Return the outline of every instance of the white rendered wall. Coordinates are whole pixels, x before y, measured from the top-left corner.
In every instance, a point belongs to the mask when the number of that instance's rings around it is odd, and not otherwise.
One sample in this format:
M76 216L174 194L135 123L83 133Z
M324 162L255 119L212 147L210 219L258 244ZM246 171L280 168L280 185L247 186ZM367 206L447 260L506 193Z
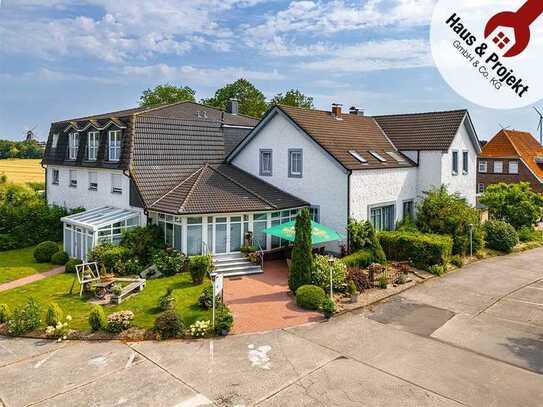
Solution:
M252 141L248 143L234 159L231 163L242 169L285 191L305 200L311 204L320 207L320 221L325 225L339 232L345 233L347 222L347 212L348 178L345 170L311 139L299 130L281 114L276 114L260 131ZM288 149L299 148L303 149L303 178L288 178ZM259 163L260 149L273 149L273 176L259 176Z
M369 208L373 206L379 206L382 204L394 204L396 208L395 212L396 222L402 219L403 215L403 202L407 200L415 200L417 193L417 168L394 168L390 169L362 170L352 172L350 179L351 188L350 205L350 217L360 220L368 220Z
M447 185L449 192L456 192L467 199L473 207L476 203L476 188L477 154L465 125L462 125L454 139L448 152L442 156L442 183ZM452 175L452 151L458 151L458 166L459 170L457 175ZM462 151L468 151L468 173L464 174L462 170L463 166L462 161Z
M440 187L442 183L442 159L443 153L440 151L420 151L417 179L417 198L422 199L424 195L424 192L428 191L435 187Z
M77 167L59 166L48 166L47 171L47 199L49 204L54 204L72 209L73 208L82 207L88 210L91 209L104 206L110 206L123 209L137 209L130 206L129 201L129 178L120 170L93 169ZM112 174L117 174L121 175L122 183L122 194L111 192L112 185ZM98 190L94 191L89 190L89 179L88 175L89 171L93 171L97 173ZM78 184L76 188L69 186L70 177L69 173L71 168L77 171ZM53 169L59 169L59 184L55 185L52 183Z

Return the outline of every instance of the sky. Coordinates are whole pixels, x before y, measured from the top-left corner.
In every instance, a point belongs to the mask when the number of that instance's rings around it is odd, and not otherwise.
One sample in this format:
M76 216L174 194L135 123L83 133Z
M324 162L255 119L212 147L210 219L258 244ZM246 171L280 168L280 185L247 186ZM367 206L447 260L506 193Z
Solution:
M143 90L161 83L189 86L196 90L198 99L212 96L216 89L241 77L251 80L268 98L294 87L314 98L316 107L328 110L333 102L361 108L369 115L468 108L480 139L490 139L502 126L536 133L538 116L531 107L515 110L492 110L473 105L456 94L441 77L434 65L429 47L429 26L435 0L336 0L330 1L230 0L0 0L0 139L22 139L26 130L33 127L39 139L46 139L52 121L135 107Z

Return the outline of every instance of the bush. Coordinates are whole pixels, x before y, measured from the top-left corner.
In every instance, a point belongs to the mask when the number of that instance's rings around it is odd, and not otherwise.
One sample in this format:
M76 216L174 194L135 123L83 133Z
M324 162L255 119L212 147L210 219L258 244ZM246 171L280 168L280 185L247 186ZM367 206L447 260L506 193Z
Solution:
M8 332L10 335L17 336L30 332L38 328L42 322L40 317L41 313L40 305L33 298L29 298L25 304L17 307L13 311L8 322Z
M190 333L193 337L204 337L208 335L211 329L211 325L212 325L211 321L207 320L198 320L188 328Z
M51 263L52 263L56 265L65 265L69 260L69 255L65 252L62 250L58 250L51 258Z
M108 321L102 306L96 304L92 309L90 313L88 318L88 322L93 332L94 331L98 331L106 329L107 325L108 325Z
M367 274L362 271L362 270L357 268L353 268L348 270L347 281L354 283L358 292L362 292L363 290L371 288L371 283L369 279Z
M82 260L78 259L70 259L65 265L65 273L76 273L76 265L78 265L83 263Z
M213 302L213 288L211 284L203 288L202 292L199 297L199 304L202 309L207 310L212 308ZM216 304L222 303L221 302L220 296L216 296Z
M446 273L447 270L445 265L440 265L436 264L429 267L428 270L431 274L433 274L437 276L440 276Z
M328 292L330 289L330 268L329 259L327 256L317 255L314 258L314 264L311 279L312 284L322 288ZM332 268L332 275L333 289L336 291L343 292L347 289L346 280L347 267L340 259L336 259L333 263Z
M167 249L160 252L153 257L153 261L156 267L157 271L161 273L166 276L172 276L178 273L180 273L184 263L184 257L181 253L176 250L171 249Z
M232 328L234 321L233 315L230 310L225 304L221 304L216 310L215 321L215 330L217 334L222 335L229 333Z
M106 329L110 332L115 333L119 333L130 328L131 322L133 320L134 316L133 312L129 311L121 311L110 314L107 318L107 327Z
M53 255L59 251L59 247L57 243L52 241L46 241L37 245L34 250L33 255L35 259L38 263L45 263L50 262Z
M211 272L212 266L212 260L211 256L207 255L201 256L194 256L190 257L190 272L192 280L194 285L198 285L202 284L207 273Z
M59 323L57 322L62 322L62 321L64 317L64 313L60 307L57 303L50 303L47 309L46 314L46 325L49 326L55 326Z
M396 228L397 232L398 231L417 232L418 230L415 221L410 217L412 216L408 216L404 218L404 219L397 223Z
M304 309L313 310L318 310L321 306L326 296L324 290L320 287L312 285L305 285L298 288L296 292L296 297L297 305Z
M0 324L6 323L9 320L10 316L10 310L7 304L0 304Z
M323 302L322 305L322 309L323 313L326 318L329 318L335 313L336 309L336 305L332 298L326 297Z
M312 242L311 234L312 234L310 213L308 209L304 208L297 214L295 225L295 238L293 250L291 255L292 259L288 277L288 282L289 288L292 292L296 292L299 287L303 285L311 283L311 276L313 265Z
M382 246L388 258L400 261L409 261L416 267L422 269L428 269L431 265L438 264L444 265L448 263L451 254L453 243L452 239L448 236L427 234L408 232L380 232L378 236Z
M107 271L119 275L123 275L125 271L123 264L128 260L128 249L124 247L118 246L111 246L102 252L100 258L96 261L105 267Z
M171 310L167 310L158 316L155 320L154 329L160 339L174 338L178 336L183 332L184 326L183 321L175 311Z
M452 256L450 261L451 263L452 264L457 267L460 268L464 267L464 259L462 256L458 255L453 255L455 256Z
M376 235L375 230L369 221L360 222L350 218L348 226L349 242L349 247L351 254L363 250L368 250L372 256L372 261L384 264L386 261L386 257L384 252Z
M508 223L518 230L524 226L532 226L540 220L543 213L543 195L537 193L533 191L528 183L524 182L520 183L510 184L501 183L488 186L480 198L480 202L488 208L489 214L492 219L502 220Z
M175 308L176 302L176 298L172 295L173 291L173 289L172 288L168 288L166 292L159 300L159 308L164 311L171 310Z
M351 295L357 294L359 291L354 281L352 280L350 280L348 284L347 289L348 293Z
M456 194L449 194L446 187L444 186L425 193L425 199L418 205L417 212L417 226L420 231L424 233L447 235L451 236L453 240L453 246L452 253L465 255L470 253L470 232L473 224L473 253L477 252L483 246L483 234L480 222L480 215L478 210L470 206L465 199Z
M520 242L526 242L539 241L543 240L543 232L535 230L533 226L524 226L517 231L519 238Z
M156 254L165 247L163 233L161 228L155 225L149 225L144 227L137 227L125 232L122 236L121 245L122 246L128 249L128 257L137 261L143 268L151 264L154 256Z
M385 274L387 273L383 273L379 276L378 280L378 284L379 288L384 289L386 289L388 286L388 276Z
M352 267L367 268L370 264L374 263L373 255L371 251L367 249L361 249L341 259L344 264L348 267Z
M487 246L492 249L509 253L519 243L519 237L513 226L503 221L497 220L490 220L484 223L484 229L486 238Z

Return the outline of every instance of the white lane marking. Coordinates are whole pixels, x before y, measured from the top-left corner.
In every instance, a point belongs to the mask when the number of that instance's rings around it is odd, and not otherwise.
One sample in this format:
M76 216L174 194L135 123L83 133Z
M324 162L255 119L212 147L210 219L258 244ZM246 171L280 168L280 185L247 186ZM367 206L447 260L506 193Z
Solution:
M131 354L129 357L125 366L125 369L127 369L131 367L132 366L134 361L136 357L136 354L133 350Z
M48 356L41 360L37 362L34 366L35 370L36 369L40 368L43 364L53 357L60 349L57 349L49 354Z
M177 404L175 407L196 407L209 406L213 405L212 401L208 399L208 398L201 394L199 394Z

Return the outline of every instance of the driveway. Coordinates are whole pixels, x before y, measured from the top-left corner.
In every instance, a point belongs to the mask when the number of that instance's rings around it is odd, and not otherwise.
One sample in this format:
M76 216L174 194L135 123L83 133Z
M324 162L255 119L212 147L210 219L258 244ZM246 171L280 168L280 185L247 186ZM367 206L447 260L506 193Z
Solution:
M416 287L372 309L346 314L331 321L255 334L237 335L217 340L150 342L124 344L117 342L94 343L82 342L57 343L44 341L0 338L0 406L65 406L82 405L105 406L250 406L477 406L540 406L543 399L543 376L541 355L543 351L543 284L543 248L522 254L493 259L473 264L459 271Z

